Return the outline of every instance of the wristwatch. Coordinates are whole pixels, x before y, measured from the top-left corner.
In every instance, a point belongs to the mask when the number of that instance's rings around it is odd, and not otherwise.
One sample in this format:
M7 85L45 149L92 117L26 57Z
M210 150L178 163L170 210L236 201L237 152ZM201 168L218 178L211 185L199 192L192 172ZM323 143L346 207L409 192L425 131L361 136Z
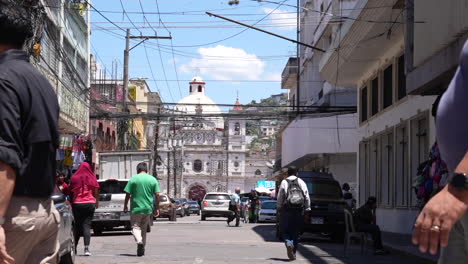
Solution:
M463 190L467 190L468 192L468 174L464 173L454 173L454 174L450 182L456 189Z
M5 222L5 218L4 217L0 217L0 226L2 226Z

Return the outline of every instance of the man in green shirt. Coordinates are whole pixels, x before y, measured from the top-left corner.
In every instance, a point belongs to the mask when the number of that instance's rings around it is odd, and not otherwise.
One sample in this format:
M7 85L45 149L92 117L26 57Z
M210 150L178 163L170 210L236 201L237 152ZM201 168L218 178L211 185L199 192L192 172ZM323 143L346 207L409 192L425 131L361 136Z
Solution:
M156 178L148 174L148 168L146 163L139 163L137 166L137 173L139 174L133 176L125 187L126 197L125 196L124 212L128 212L128 202L131 198L131 215L130 219L132 228L132 233L137 244L137 256L143 256L144 254L146 242L146 235L148 226L152 223L152 216L159 216L159 207L158 198L160 190L158 182ZM157 206L155 211L153 207L153 202Z

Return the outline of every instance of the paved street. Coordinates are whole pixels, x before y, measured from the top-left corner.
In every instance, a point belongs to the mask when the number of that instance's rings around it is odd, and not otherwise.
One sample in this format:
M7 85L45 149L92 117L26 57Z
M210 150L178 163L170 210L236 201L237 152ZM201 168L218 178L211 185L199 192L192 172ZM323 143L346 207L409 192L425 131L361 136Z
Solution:
M221 218L210 218L202 223L198 215L189 217L179 218L177 222L169 222L165 220L158 220L149 234L146 255L142 257L136 257L136 246L129 232L120 232L106 233L100 237L92 236L91 247L93 256L89 257L83 256L83 247L81 242L78 248L78 255L76 263L80 264L131 263L185 263L189 264L240 263L280 263L288 261L283 243L279 243L274 236L274 224L245 224L240 227L227 227L226 221ZM370 249L365 255L361 256L358 244L354 245L345 258L342 244L332 243L324 239L308 237L298 250L298 257L296 263L332 264L351 263L373 263L384 264L388 263L409 264L426 263L409 257L396 254L385 256L373 256Z

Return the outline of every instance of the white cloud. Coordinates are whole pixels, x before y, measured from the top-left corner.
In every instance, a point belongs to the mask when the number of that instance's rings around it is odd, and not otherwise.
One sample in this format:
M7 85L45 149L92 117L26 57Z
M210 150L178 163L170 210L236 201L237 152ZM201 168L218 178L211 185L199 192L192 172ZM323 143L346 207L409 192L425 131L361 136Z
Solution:
M273 72L271 73L266 73L263 79L269 81L281 81L281 73L277 72Z
M201 57L181 66L180 70L185 73L197 74L218 80L231 80L235 82L235 80L260 80L264 72L265 63L254 54L249 54L244 50L239 48L227 47L219 44L218 46L210 48L199 48L198 51Z
M280 29L287 30L291 30L296 29L297 25L297 15L295 12L291 12L284 10L278 9L274 10L273 8L263 8L264 13L266 14L270 14L268 18L272 20L266 20L268 21L273 25L278 27Z

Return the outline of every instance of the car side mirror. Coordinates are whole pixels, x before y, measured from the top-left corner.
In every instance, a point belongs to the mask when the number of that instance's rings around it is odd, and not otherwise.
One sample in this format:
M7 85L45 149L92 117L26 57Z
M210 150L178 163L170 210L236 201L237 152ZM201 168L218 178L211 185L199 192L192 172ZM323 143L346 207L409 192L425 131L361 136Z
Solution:
M51 198L54 203L64 203L66 200L66 196L64 194L60 193L54 193L51 197Z

